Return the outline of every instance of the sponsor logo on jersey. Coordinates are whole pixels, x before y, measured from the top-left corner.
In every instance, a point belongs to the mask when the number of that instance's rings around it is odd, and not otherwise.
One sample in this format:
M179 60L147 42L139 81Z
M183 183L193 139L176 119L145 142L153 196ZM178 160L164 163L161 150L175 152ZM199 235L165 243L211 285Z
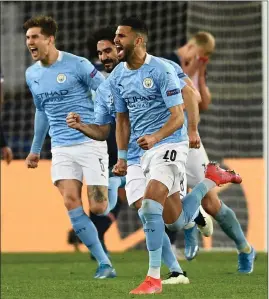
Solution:
M64 96L68 94L68 90L60 90L58 91L52 91L41 93L36 95L37 99L41 100L50 99L57 99L61 100L63 97Z
M66 75L64 74L58 74L57 78L57 82L60 83L64 83L66 80Z
M156 99L156 97L155 95L151 95L147 97L140 96L136 96L127 98L124 98L127 103L129 109L130 108L148 108L150 104L148 103L151 101Z
M153 80L150 78L145 78L143 81L143 86L146 88L152 88L153 84Z

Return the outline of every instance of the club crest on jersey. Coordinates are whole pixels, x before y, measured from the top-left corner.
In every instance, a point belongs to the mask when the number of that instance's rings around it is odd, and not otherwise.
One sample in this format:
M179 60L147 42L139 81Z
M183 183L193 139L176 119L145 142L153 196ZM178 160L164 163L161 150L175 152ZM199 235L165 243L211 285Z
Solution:
M146 88L152 88L153 84L153 80L150 78L145 78L143 81L143 86Z
M66 80L66 75L64 74L58 74L57 78L57 82L60 83L64 83Z

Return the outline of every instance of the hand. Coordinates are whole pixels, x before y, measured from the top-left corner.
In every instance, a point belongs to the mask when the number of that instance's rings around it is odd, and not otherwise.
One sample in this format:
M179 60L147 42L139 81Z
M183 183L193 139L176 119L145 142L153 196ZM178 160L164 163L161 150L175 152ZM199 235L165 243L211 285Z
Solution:
M147 150L151 149L158 141L156 137L153 135L147 135L140 137L137 141L138 144L142 149Z
M1 153L3 158L9 166L10 163L13 159L13 153L11 148L7 146L1 148Z
M72 112L71 112L67 115L66 120L66 122L68 126L69 127L74 129L79 130L81 126L81 119L79 114Z
M199 57L199 68L198 66L199 74L200 78L201 76L205 76L207 66L209 62L209 58L207 57Z
M190 59L185 61L184 60L182 64L184 65L184 71L191 79L198 71L200 66L199 57L195 56L194 56Z
M118 159L117 163L114 166L112 170L113 173L117 176L125 176L127 173L127 161L123 159Z
M38 167L38 163L40 158L40 155L35 153L30 153L27 157L25 161L25 163L28 169L29 168L36 168Z
M188 133L189 139L189 147L192 148L196 148L196 149L200 148L200 142L201 142L199 134L197 130L194 130L190 131L189 129Z

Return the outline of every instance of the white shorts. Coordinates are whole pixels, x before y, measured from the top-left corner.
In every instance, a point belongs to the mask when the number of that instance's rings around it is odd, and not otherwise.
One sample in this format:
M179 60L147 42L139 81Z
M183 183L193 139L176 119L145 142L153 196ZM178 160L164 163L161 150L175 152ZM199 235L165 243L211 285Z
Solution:
M188 187L192 188L205 178L205 174L204 173L205 169L203 165L207 165L209 162L209 160L203 145L201 142L201 145L199 149L195 149L193 148L189 149L189 152L186 166L187 182Z
M134 164L127 167L126 183L125 187L126 195L129 206L133 205L134 203L144 196L144 194L146 187L146 183L147 181L141 166L140 164Z
M141 166L148 183L150 180L154 179L162 183L167 187L169 191L168 196L180 191L180 182L184 176L186 163L189 149L189 141L183 141L185 142L163 144L159 146L153 148L145 152L141 159Z
M137 201L143 197L145 192L147 181L141 166L140 164L135 164L128 166L126 178L126 187L125 185L126 195L129 206L131 206ZM187 182L186 175L185 172L182 180L181 180L179 184L180 186L180 191L179 189L181 199L182 199L186 196L187 188Z
M99 185L104 186L108 186L108 164L107 143L102 141L93 141L84 143L70 146L56 147L51 150L52 154L52 161L51 174L53 183L59 180L68 179L75 179L83 182L83 177L85 178L86 184L94 186Z

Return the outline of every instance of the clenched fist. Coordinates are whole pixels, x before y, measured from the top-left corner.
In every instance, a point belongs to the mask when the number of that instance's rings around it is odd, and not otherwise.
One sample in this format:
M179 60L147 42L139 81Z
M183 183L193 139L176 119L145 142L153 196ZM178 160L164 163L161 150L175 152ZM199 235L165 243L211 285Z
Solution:
M67 116L66 118L66 122L68 126L69 127L74 129L79 130L81 126L81 120L80 115L74 112L70 112Z
M35 153L30 153L27 157L25 161L26 166L29 168L36 168L38 167L38 163L40 158L40 155Z

